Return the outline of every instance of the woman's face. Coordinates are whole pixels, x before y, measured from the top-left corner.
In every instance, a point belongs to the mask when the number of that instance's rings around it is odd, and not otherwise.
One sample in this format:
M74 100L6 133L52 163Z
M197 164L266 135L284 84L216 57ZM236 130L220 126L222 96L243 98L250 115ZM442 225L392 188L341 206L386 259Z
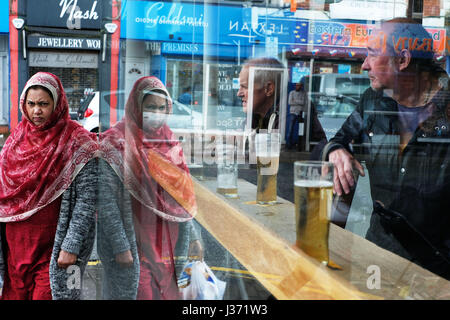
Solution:
M44 89L38 88L30 88L27 93L25 101L26 111L30 120L34 125L38 126L44 124L48 120L49 120L54 108L54 104L53 100L50 96Z
M158 94L150 94L145 97L143 101L143 124L144 128L158 128L164 125L167 119L168 105L167 98L161 94L157 93Z

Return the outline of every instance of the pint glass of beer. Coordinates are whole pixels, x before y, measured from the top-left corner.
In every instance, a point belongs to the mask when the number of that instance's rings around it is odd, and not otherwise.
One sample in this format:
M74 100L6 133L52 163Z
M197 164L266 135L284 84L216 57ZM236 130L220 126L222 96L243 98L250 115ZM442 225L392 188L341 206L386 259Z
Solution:
M238 178L238 165L234 158L235 152L235 145L220 144L216 146L217 166L217 186L216 191L221 194L228 198L238 198L238 186L237 182Z
M255 146L257 165L257 204L272 204L276 203L277 197L277 176L279 164L280 148L281 138L279 133L261 133L256 135L255 140Z
M328 264L329 260L328 240L329 234L329 226L331 213L333 194L333 164L329 162L313 161L296 161L294 164L294 189L295 209L296 229L297 231L296 244L299 248L312 257L323 263Z

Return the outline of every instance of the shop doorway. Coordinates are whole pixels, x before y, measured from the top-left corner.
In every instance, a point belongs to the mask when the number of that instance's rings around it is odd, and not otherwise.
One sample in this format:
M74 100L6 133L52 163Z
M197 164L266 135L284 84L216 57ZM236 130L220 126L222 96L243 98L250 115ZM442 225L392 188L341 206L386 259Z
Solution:
M84 91L86 88L90 88L94 91L98 91L98 69L88 68L65 68L43 67L29 67L29 77L38 72L48 72L54 74L59 77L66 93L69 106L70 112L75 112L79 109L80 101L84 96Z

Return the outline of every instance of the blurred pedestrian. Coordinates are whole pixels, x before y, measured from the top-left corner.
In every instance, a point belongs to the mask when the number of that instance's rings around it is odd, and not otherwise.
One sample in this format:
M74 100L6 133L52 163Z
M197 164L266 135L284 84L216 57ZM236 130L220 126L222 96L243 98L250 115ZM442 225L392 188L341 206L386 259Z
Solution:
M95 223L97 172L96 152L98 148L97 137L70 119L68 102L61 82L54 74L39 72L30 78L23 89L20 99L20 108L23 118L7 140L0 155L0 205L1 239L5 264L2 300L12 300L80 299L81 289L81 279L93 247L95 236ZM74 266L73 272L67 270L69 266Z
M179 97L178 101L183 104L187 105L191 105L192 104L192 100L191 89L192 88L188 87L184 89L182 94Z
M295 90L292 90L289 94L288 100L289 108L289 112L287 124L287 138L286 145L289 150L295 145L297 138L294 134L294 129L295 125L301 121L303 122L303 114L307 109L307 95L304 89L304 84L301 82L295 84ZM303 128L299 128L299 130L303 130Z

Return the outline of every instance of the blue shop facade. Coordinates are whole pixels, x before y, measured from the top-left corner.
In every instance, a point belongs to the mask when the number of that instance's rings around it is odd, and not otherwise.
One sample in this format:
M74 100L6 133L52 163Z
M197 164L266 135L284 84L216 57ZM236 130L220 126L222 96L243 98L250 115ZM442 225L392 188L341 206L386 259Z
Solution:
M122 0L120 16L120 31L119 88L124 92L118 96L118 121L122 117L125 98L137 79L145 75L154 75L164 82L174 100L181 103L174 106L174 113L179 105L180 113L187 112L188 126L205 130L232 130L240 128L248 121L248 116L242 113L241 101L236 95L239 88L239 73L243 63L250 57L271 56L278 58L286 67L283 100L285 110L280 127L284 134L286 117L290 113L286 98L297 82L304 82L314 105L318 105L319 119L328 137L332 136L355 106L329 97L339 95L339 86L345 88L349 86L356 91L350 93L355 97L369 85L369 81L358 79L365 76L361 66L366 56L366 41L377 21L349 19L331 19L325 15L312 17L305 14L308 10L291 11L289 7L246 6L241 3L235 5L186 2L144 1ZM306 120L304 127L308 152L316 142L309 133L312 129L311 120ZM440 45L445 37L445 29L433 28L436 45ZM327 119L322 119L322 110L336 105L336 110L329 111ZM186 128L186 123L178 121L170 125ZM181 99L188 95L190 100Z

